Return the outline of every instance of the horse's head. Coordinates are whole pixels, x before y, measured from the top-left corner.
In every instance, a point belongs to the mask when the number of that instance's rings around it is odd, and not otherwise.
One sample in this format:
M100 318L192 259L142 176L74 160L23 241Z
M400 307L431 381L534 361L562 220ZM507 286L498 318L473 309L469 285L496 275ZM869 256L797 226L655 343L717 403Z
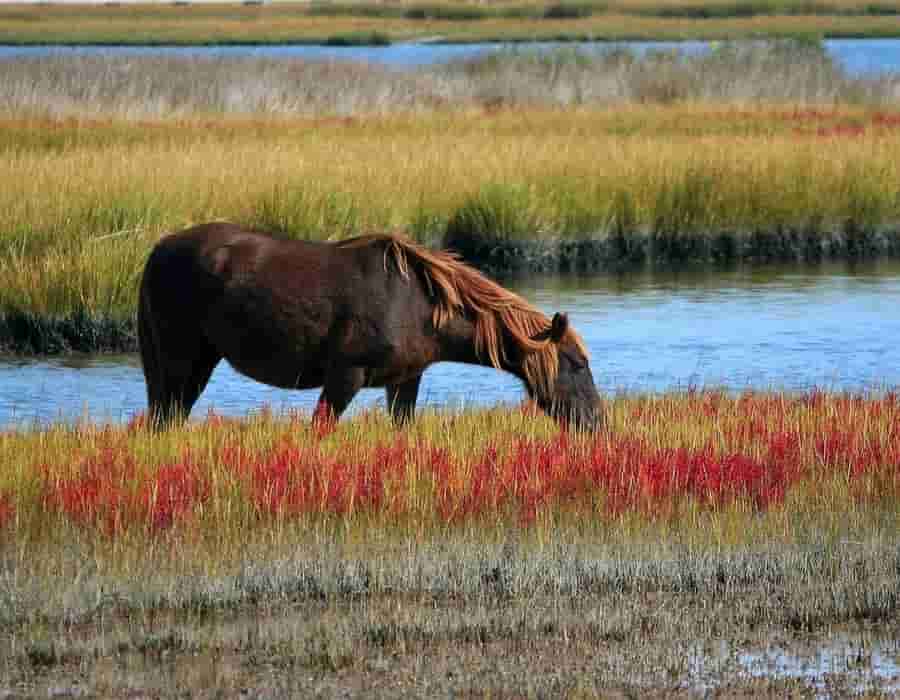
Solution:
M596 388L587 357L573 334L568 332L568 317L562 313L555 313L550 328L532 339L537 340L547 340L556 346L557 366L555 381L543 391L530 388L530 392L537 403L546 413L562 424L569 425L581 430L596 430L600 425L602 417L600 396Z

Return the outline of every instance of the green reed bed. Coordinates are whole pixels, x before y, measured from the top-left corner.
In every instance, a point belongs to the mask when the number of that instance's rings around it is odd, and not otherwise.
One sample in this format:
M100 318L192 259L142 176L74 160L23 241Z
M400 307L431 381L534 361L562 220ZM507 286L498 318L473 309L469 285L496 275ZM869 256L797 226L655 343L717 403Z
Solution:
M456 2L394 2L390 3L336 2L250 4L153 4L5 5L0 12L0 42L11 44L207 44L276 44L280 43L377 44L421 39L446 41L527 40L737 38L783 36L873 37L898 35L896 19L900 8L895 0L785 0L666 1L652 0L563 0L559 2L496 3Z
M437 693L577 693L590 698L617 689L701 692L705 686L808 693L812 680L748 679L736 657L739 651L827 640L836 630L859 640L858 663L832 666L835 692L849 692L856 681L878 689L877 676L864 668L878 634L890 635L898 607L897 498L900 493L900 411L895 395L693 393L618 397L609 400L605 430L597 435L566 435L529 407L460 414L427 413L402 432L382 413L367 413L336 425L312 422L308 416L261 414L242 420L210 416L160 435L146 432L140 416L127 426L62 425L0 433L0 688L45 693L60 687L91 693L159 692L216 687L228 692L297 693L370 692L384 682L385 694L428 696Z

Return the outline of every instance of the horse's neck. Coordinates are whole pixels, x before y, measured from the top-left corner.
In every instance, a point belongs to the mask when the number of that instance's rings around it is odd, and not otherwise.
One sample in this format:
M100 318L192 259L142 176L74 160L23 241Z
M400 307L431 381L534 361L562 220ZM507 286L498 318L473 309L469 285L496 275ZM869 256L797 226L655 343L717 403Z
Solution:
M454 317L444 324L440 332L441 346L440 361L458 362L494 368L486 351L480 354L476 351L475 338L475 328L473 323L466 319L458 317ZM504 364L500 369L506 372L510 373L524 381L525 377L520 367ZM516 357L516 352L505 352L506 357Z

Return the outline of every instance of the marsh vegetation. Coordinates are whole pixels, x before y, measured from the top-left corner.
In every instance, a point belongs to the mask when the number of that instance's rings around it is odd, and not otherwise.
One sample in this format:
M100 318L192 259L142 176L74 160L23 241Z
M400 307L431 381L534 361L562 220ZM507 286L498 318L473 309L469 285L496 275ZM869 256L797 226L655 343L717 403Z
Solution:
M0 695L173 695L178 692L304 697L378 692L381 696L633 695L720 692L894 692L877 659L897 651L900 409L895 395L689 393L610 397L605 430L591 435L563 433L528 407L456 414L427 412L403 432L376 410L339 424L265 412L238 421L214 415L162 433L151 433L140 415L124 426L84 422L0 431ZM24 353L127 346L132 342L137 279L149 249L162 233L199 221L224 217L285 236L320 239L401 228L422 241L552 241L556 245L604 241L613 264L712 258L713 240L731 261L759 255L758 239L777 242L762 258L864 256L894 251L900 202L900 121L897 77L851 78L813 45L724 48L700 57L520 53L404 72L378 67L251 59L47 58L0 62L0 344ZM746 658L809 647L834 647L839 658L825 674L755 675ZM146 12L134 41L182 40L153 21L188 8L99 8L57 37L118 37L116 25L89 28L89 17ZM778 12L728 6L723 21L755 27L822 26L779 6ZM627 30L681 25L686 6L627 6ZM894 7L823 5L829 21L881 27ZM264 14L297 11L275 6L230 8L248 41L268 38ZM332 32L338 20L370 32L363 9L315 6ZM43 17L7 10L21 40L50 28ZM218 40L234 40L222 7L188 9L225 28ZM434 33L432 12L391 19ZM184 41L197 41L210 26L184 25ZM72 25L68 8L39 9ZM526 19L553 32L564 19ZM588 4L578 23L605 14ZM493 18L471 19L489 34Z
M505 1L487 4L473 1L402 2L325 2L308 3L136 3L7 5L0 16L0 44L123 44L156 45L312 43L339 45L379 45L397 41L436 40L448 42L544 40L711 39L779 37L897 37L900 6L895 0L619 0Z
M593 436L563 434L531 409L425 415L410 429L398 432L384 413L368 413L338 424L264 413L243 421L210 416L163 435L148 434L140 417L125 427L85 423L0 434L0 686L29 694L60 688L90 693L146 692L167 695L180 688L303 694L381 687L386 694L579 694L588 698L612 692L703 692L706 688L806 692L824 681L836 692L893 688L871 665L876 642L896 650L896 638L879 636L896 616L900 596L896 539L900 422L896 396L689 393L615 398L609 404L608 430ZM741 654L830 643L838 632L849 650L830 678L752 677Z

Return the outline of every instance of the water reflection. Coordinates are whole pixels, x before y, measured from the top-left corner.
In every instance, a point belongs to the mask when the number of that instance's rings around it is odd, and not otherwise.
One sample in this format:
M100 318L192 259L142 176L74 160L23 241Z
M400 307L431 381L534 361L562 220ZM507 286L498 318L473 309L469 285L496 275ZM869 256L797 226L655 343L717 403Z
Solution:
M861 265L826 265L631 273L618 276L539 278L507 282L546 312L565 310L591 350L593 374L603 392L671 390L693 386L803 390L814 386L859 391L900 387L900 262ZM147 405L139 362L135 356L72 356L58 359L0 361L0 424L76 418L86 413L97 419L124 420ZM442 363L427 371L423 380L419 404L457 408L520 401L524 393L516 379L489 369ZM318 391L293 392L266 387L239 376L223 362L194 411L195 417L210 410L239 415L261 407L313 409ZM384 403L382 390L363 390L351 409Z

